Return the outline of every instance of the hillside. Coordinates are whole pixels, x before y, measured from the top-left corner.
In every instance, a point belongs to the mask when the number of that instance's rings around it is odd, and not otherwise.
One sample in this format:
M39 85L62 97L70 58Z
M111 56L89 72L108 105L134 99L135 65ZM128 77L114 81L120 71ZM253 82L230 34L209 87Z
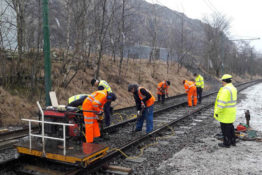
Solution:
M69 97L82 93L91 93L96 89L90 85L90 80L94 77L97 68L101 65L99 78L107 81L118 96L115 108L120 108L135 105L132 95L127 92L128 83L137 83L147 88L156 96L156 84L165 79L171 80L171 85L169 92L170 96L184 93L182 79L193 79L192 72L201 72L206 81L205 90L219 86L217 78L213 78L215 67L212 61L200 55L204 54L203 45L204 25L201 21L188 18L183 14L158 5L154 5L142 0L128 0L125 7L121 1L108 1L103 5L102 1L69 1L58 0L49 2L49 19L52 68L52 90L56 91L59 104L66 104ZM37 110L35 102L39 101L44 105L44 69L42 33L41 3L31 0L25 2L25 28L24 35L26 42L20 44L21 53L13 52L4 47L1 51L0 85L4 85L0 90L1 99L2 103L0 107L0 126L13 125L21 125L21 118L35 117ZM242 54L241 59L225 54L229 63L224 62L228 69L223 68L224 71L233 72L250 80L249 74L256 75L256 68L260 65L251 59L253 55L248 58L247 54ZM150 50L147 57L137 57L131 54L124 54L124 47L130 46L161 47L171 53L166 54L168 65L152 55L158 50ZM18 30L14 27L12 31L3 25L8 32L7 38L15 41L9 44L12 51L12 44L17 45L16 35ZM121 54L131 57L123 60L121 81L119 83L118 68L120 62L119 58ZM216 70L218 78L222 69L221 54L210 57L218 60ZM120 5L124 6L126 18L122 22ZM14 15L10 17L16 27L15 19L17 19ZM242 78L234 76L235 81L243 81ZM178 70L177 62L185 66ZM148 58L154 59L152 64L148 64ZM252 63L247 66L247 59ZM67 85L67 81L73 78L71 82ZM180 60L177 58L180 51ZM3 41L11 41L4 38ZM236 56L235 52L231 54Z
M171 86L169 89L170 96L184 93L184 89L182 83L182 79L192 79L192 73L183 68L177 74L176 65L170 65L169 72L167 75L167 64L161 61L156 62L157 68L154 77L156 78L152 78L153 64L149 65L146 60L138 60L124 59L124 75L123 80L119 83L117 83L118 68L111 59L104 59L101 70L100 78L108 81L118 98L114 104L116 109L126 107L131 105L135 105L132 95L127 92L127 87L129 83L137 83L149 89L155 96L157 83L165 79L171 80ZM42 90L36 95L31 97L30 88L16 89L7 88L7 89L0 87L1 104L0 109L0 126L17 125L21 124L20 118L37 117L37 111L36 101L39 100L44 107L44 94L43 85L39 83L38 87ZM91 93L96 89L90 85L90 80L92 79L94 70L90 68L84 68L83 70L79 70L76 76L70 83L67 88L61 87L62 77L64 76L59 73L61 69L61 62L55 61L52 64L52 80L53 88L56 92L59 104L67 104L67 99L73 95L83 93ZM206 89L211 88L207 83Z
M101 79L108 81L117 96L117 100L111 105L115 105L115 109L131 106L135 105L132 94L127 92L127 87L129 83L136 83L148 89L156 96L156 89L158 82L167 79L171 81L171 85L169 89L169 95L172 96L179 94L184 93L184 88L182 82L185 79L191 80L193 77L191 72L184 68L182 68L177 74L177 65L174 63L170 65L167 74L167 67L166 63L162 61L158 61L153 64L148 64L148 60L124 59L123 68L123 79L119 84L117 81L118 73L117 64L114 63L112 59L105 57L103 61L100 74ZM23 89L6 87L5 89L0 86L0 98L1 102L0 111L0 127L7 126L13 126L22 125L26 124L19 119L24 118L33 118L37 117L38 110L35 102L38 101L44 106L44 92L43 85L40 81L37 88L41 90L34 96L31 95L31 89L26 87L21 88ZM67 88L61 86L63 74L59 73L61 72L62 61L53 61L52 66L52 89L56 92L59 104L67 104L67 99L71 96L82 93L91 93L97 89L91 86L90 82L93 77L94 70L92 68L84 67L84 69L80 69L74 78L70 83ZM221 85L218 80L204 72L201 72L205 79L205 90L217 88ZM241 82L246 81L251 78L249 76L245 79L235 76L234 77L234 82ZM155 66L154 78L152 77L153 73L153 66ZM257 76L252 78L258 78ZM38 70L42 72L44 71Z

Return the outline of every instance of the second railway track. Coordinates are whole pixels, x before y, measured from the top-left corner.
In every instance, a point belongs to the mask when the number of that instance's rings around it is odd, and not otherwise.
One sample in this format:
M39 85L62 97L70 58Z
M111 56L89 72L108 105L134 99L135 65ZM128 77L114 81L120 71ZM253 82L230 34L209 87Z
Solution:
M103 158L88 166L87 169L81 169L85 172L87 171L92 172L101 167L103 163L104 163L114 158L120 154L119 150L125 151L129 149L127 148L133 147L133 149L126 154L132 154L136 155L136 148L145 146L147 143L155 142L159 135L169 134L177 130L176 127L178 126L173 126L174 124L185 120L186 117L189 118L197 113L206 109L212 105L216 96L215 92L206 95L204 100L202 104L196 107L188 108L189 107L183 108L188 103L184 102L179 102L176 104L165 106L165 108L155 110L154 127L155 128L153 132L149 134L146 134L143 132L136 133L135 135L131 133L133 129L134 123L136 119L131 119L127 121L121 122L105 129L105 131L109 132L113 131L110 135L110 141L100 141L105 144L110 145L111 150L106 157ZM240 90L257 83L255 80L254 82L244 83L239 85L238 88ZM147 139L150 137L152 139Z

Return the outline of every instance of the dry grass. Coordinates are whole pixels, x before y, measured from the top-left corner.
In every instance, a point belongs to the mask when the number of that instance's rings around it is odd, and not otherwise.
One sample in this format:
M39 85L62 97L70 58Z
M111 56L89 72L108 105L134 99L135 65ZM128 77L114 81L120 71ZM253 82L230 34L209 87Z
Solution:
M19 125L26 123L21 121L22 118L28 118L37 117L36 113L37 109L36 105L28 103L26 100L18 96L13 96L5 90L4 89L0 87L0 101L1 105L0 110L0 126Z
M167 79L171 81L171 87L169 88L169 92L170 96L182 93L184 93L184 89L182 83L183 79L192 79L193 77L191 73L187 73L186 69L182 68L178 74L174 64L170 70L168 75L166 65L163 61L158 61L155 63L157 68L154 77L152 77L153 71L152 73L153 65L148 63L148 61L144 60L129 60L127 65L127 60L124 60L123 73L122 71L123 79L118 84L118 68L116 64L115 65L111 59L103 64L100 74L100 78L107 81L117 95L117 99L115 103L119 104L114 108L120 108L129 106L134 105L134 101L132 95L127 92L127 87L129 83L136 83L148 89L156 96L156 88L158 83L163 80ZM66 104L68 97L69 97L75 94L84 93L91 93L97 89L90 85L90 80L92 79L93 71L87 68L85 72L79 71L75 78L70 84L67 89L56 87L55 90L58 97L59 103Z
M111 105L116 105L114 109L135 105L132 94L127 92L127 87L129 83L136 83L148 89L156 96L156 89L157 85L160 81L167 80L171 80L171 85L169 89L169 95L171 96L184 93L184 88L182 82L185 78L189 80L193 79L192 73L183 68L177 73L177 65L173 64L169 69L167 74L167 66L165 62L161 61L157 61L153 64L148 64L148 60L141 60L125 59L123 62L123 69L122 73L123 77L119 84L118 79L118 59L116 64L110 58L103 58L101 67L100 78L108 82L118 97L116 101ZM19 119L24 118L28 118L37 117L36 113L37 111L36 103L28 100L30 98L24 98L24 96L13 96L4 89L0 88L0 99L1 103L0 112L0 126L15 125L19 125L23 122ZM91 93L97 89L91 86L90 81L94 74L94 69L86 68L80 70L71 82L66 89L60 86L63 79L63 75L60 75L61 63L52 63L52 80L53 88L56 92L59 104L67 104L67 99L71 96L82 93ZM209 88L209 84L205 84L205 89ZM236 80L242 80L239 76ZM42 75L43 70L40 70ZM43 100L41 104L44 104ZM70 73L72 76L73 72Z

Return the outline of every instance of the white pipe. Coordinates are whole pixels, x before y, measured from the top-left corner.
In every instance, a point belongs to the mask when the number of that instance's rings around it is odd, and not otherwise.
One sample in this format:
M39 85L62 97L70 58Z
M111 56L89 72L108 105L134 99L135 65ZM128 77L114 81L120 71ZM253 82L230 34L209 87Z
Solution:
M74 124L62 123L54 122L44 121L43 123L45 124L50 124L61 125L70 126L74 126ZM42 122L43 121L31 119L20 119L24 121L29 121L38 123L42 123Z
M63 138L59 138L47 136L44 136L44 138L55 140L65 141L64 140ZM36 137L40 137L41 139L42 135L32 134L32 136Z
M37 105L41 113L42 118L41 116L42 120L42 142L43 154L45 157L45 145L44 130L44 114L39 102L40 101L37 101Z

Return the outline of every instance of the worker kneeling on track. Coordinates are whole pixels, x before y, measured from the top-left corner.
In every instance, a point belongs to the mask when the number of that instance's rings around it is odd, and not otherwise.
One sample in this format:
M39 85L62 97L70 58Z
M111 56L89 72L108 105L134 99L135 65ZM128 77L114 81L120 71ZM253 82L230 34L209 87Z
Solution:
M103 113L103 110L102 110L105 103L109 101L115 101L116 99L116 97L114 93L108 93L107 90L103 90L99 91L96 91L94 92L85 99L82 106L83 110L85 126L85 130L86 142L88 143L92 143L95 137L100 137L100 131L98 121L100 116L100 120Z
M128 87L128 92L132 92L136 103L137 111L138 109L137 116L138 117L135 131L142 131L142 130L144 119L146 119L146 133L150 133L153 129L153 110L154 106L155 98L150 91L142 87L140 87L136 84L129 84Z
M197 104L197 93L195 83L193 81L183 80L184 87L187 94L188 100L188 106L191 107L192 107L192 95L193 97L193 105L196 106Z

